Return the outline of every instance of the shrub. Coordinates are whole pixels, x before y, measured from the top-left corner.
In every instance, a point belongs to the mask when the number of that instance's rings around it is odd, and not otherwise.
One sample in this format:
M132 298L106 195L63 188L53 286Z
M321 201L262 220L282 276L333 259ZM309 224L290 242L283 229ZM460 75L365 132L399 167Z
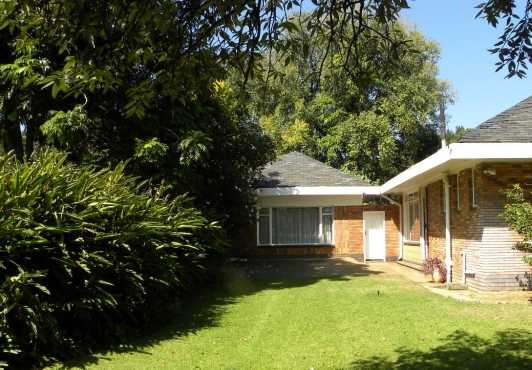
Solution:
M205 264L209 255L220 245L216 240L218 225L208 222L199 211L189 206L189 200L184 196L168 198L162 188L148 189L146 183L138 184L134 178L125 175L123 163L114 169L99 170L69 164L64 154L48 151L37 154L29 163L18 163L11 154L0 158L0 367L10 365L19 368L38 366L47 358L64 358L101 344L111 344L157 316L157 310L177 298L206 273Z
M502 215L509 227L521 235L523 239L515 245L515 249L525 252L523 259L525 262L532 266L532 204L530 201L530 197L532 193L529 192L527 197L523 188L516 184L513 188L509 189L506 193L507 201Z
M446 282L446 269L445 264L437 257L432 258L427 258L423 263L423 270L425 274L430 275L432 280L435 281L434 273L437 271L439 275L439 282L442 283Z

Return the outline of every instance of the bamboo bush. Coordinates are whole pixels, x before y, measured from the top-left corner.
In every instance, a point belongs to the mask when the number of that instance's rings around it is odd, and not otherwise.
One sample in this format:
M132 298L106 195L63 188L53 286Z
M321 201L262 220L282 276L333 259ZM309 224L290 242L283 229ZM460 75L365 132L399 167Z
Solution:
M97 170L68 163L64 154L45 150L26 163L19 163L11 154L0 157L0 366L29 367L38 366L48 358L61 358L98 344L118 341L132 329L150 320L158 308L179 298L182 293L205 274L205 260L219 247L215 239L219 226L207 221L198 210L191 207L186 197L168 198L161 188L152 189L148 194L146 183L138 184L136 180L124 174L124 164L113 169Z

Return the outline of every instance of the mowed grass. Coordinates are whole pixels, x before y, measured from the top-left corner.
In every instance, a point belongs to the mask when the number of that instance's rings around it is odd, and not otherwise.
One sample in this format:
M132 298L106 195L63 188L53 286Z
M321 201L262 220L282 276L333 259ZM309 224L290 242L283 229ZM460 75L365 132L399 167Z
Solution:
M375 273L363 267L353 269L346 265L328 275L325 265L303 266L304 262L287 261L280 263L271 262L230 268L221 284L189 305L183 313L172 320L161 330L120 349L63 365L67 367L84 367L90 369L385 369L392 368L415 369L532 369L532 306L528 304L477 304L460 302L434 294L419 285L393 273Z

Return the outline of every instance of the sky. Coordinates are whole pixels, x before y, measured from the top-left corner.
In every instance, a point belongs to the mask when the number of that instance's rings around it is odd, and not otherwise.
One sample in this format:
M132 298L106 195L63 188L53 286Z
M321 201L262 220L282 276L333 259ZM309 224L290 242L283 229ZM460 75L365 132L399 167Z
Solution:
M481 19L474 19L478 9L474 8L482 0L409 0L410 9L401 12L401 18L408 23L412 24L428 38L438 43L441 48L441 59L439 63L439 78L449 81L456 96L455 104L447 108L448 127L453 129L457 125L468 127L475 127L487 119L519 102L532 94L532 68L530 68L529 77L524 79L505 79L505 70L495 72L495 64L498 58L487 51L496 41L502 30L493 28Z

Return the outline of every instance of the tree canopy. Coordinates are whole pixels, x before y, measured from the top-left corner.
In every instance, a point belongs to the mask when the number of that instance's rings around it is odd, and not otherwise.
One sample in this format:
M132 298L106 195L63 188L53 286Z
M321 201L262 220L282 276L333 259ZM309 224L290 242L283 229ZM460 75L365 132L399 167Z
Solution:
M272 63L264 67L264 74L249 83L249 101L250 111L273 140L278 153L299 150L334 166L376 182L384 181L438 149L439 144L437 119L441 102L452 99L447 84L436 77L439 49L437 45L427 40L418 32L396 23L391 31L396 40L401 40L403 46L395 49L394 55L387 54L387 46L372 34L361 32L356 51L348 51L349 45L340 45L328 49L328 40L312 41L305 25L308 16L302 15L300 27L290 33L286 38L296 38L303 47L284 54L273 53ZM345 65L346 53L351 53L358 62Z

